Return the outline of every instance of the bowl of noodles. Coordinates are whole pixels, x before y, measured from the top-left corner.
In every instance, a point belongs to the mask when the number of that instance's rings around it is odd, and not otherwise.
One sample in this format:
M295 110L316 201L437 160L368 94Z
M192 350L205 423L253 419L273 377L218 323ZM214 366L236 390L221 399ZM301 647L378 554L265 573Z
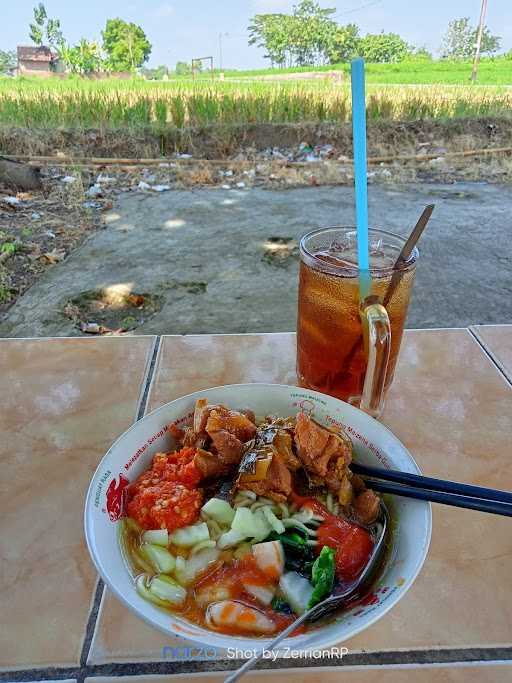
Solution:
M208 389L174 400L139 420L111 446L92 477L85 503L85 534L90 554L102 578L121 602L152 626L169 635L177 635L209 647L252 649L265 646L300 614L357 579L367 563L379 533L381 498L350 470L353 462L419 474L419 468L403 444L383 425L351 405L321 393L291 386L267 384L240 384ZM381 618L407 593L426 559L431 533L431 504L399 497L384 496L391 521L386 532L385 551L370 580L341 609L327 619L303 626L286 639L281 647L307 651L328 647L350 638Z

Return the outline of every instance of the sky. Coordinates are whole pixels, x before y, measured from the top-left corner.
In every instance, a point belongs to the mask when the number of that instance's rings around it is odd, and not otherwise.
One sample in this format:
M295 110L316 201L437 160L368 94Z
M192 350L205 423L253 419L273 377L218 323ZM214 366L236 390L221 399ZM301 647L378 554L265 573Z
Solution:
M45 0L48 16L60 19L65 37L69 43L77 42L80 38L99 39L107 18L118 17L141 25L153 46L149 67L163 64L174 66L177 61L190 61L193 57L213 56L217 67L219 63L221 43L223 68L259 68L268 65L262 50L247 45L247 28L250 18L257 13L290 11L297 0L86 0ZM397 32L408 42L418 46L425 46L435 54L450 20L467 15L476 26L480 10L480 0L331 0L320 1L321 7L337 7L336 19L341 23L355 22L359 25L362 33L376 33L382 30ZM14 49L19 44L29 44L28 29L35 0L0 0L1 21L0 26L0 49ZM512 0L489 0L486 23L492 32L502 37L502 47L506 50L512 49Z

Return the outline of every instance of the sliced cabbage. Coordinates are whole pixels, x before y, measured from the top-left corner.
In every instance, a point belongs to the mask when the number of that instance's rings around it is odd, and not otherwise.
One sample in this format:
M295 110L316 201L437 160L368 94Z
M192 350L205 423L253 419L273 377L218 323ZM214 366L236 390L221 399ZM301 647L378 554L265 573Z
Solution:
M254 537L256 541L260 542L265 540L269 535L272 531L272 527L266 518L264 512L259 508L253 515L255 521L256 527L256 533Z
M212 498L205 503L202 508L202 512L213 519L218 523L225 526L229 526L232 522L235 515L235 511L227 501L217 498Z
M236 510L235 516L231 525L231 529L244 535L244 538L253 538L260 541L267 537L273 529L260 509L253 513L249 508L241 507Z
M181 528L178 529L171 534L169 538L170 543L180 547L189 548L197 544L210 538L207 523L201 523Z
M279 586L286 600L296 614L300 615L305 612L311 599L314 590L312 585L307 579L296 572L291 571L282 575L279 581Z
M140 547L140 551L143 556L157 573L163 573L168 574L175 570L175 557L165 548L147 543L143 543Z
M168 546L169 539L169 535L167 529L159 529L153 530L145 531L142 536L142 541L147 543L164 547Z
M269 506L265 506L261 508L261 509L267 521L271 527L276 533L281 534L285 532L285 527L283 523L277 517Z

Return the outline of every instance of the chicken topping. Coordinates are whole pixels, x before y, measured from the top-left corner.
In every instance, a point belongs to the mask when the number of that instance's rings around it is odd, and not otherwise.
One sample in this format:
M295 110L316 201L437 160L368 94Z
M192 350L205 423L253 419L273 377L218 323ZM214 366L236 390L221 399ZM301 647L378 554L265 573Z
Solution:
M352 487L350 481L351 473L348 468L352 458L352 445L350 440L341 430L335 431L322 427L303 413L299 413L296 420L295 441L299 458L315 484L324 484L332 491L338 494L339 501L344 506L349 505L352 499Z

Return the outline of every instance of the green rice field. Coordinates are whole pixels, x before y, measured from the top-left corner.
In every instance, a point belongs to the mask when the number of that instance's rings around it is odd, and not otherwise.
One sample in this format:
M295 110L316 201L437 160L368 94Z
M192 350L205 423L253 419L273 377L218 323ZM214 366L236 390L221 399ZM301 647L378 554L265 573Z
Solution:
M132 128L149 127L159 130L170 127L181 128L211 125L238 125L264 123L343 122L351 119L350 86L327 79L306 81L210 80L203 78L195 80L176 79L165 82L134 80L91 80L75 78L27 79L6 79L0 80L0 125L34 128ZM369 120L411 120L495 116L512 116L512 88L500 86L444 85L380 85L369 83L367 89L367 113Z

